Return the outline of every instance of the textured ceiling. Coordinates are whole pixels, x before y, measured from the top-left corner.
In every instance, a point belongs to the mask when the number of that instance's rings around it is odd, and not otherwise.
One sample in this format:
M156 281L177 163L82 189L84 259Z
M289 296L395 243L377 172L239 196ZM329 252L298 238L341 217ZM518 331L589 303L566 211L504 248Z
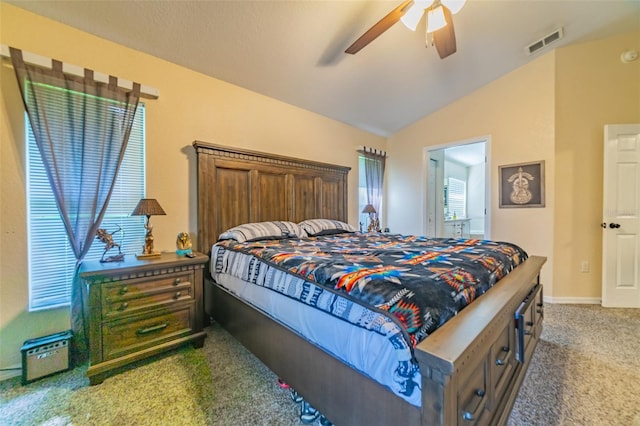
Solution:
M575 42L603 37L640 28L640 0L499 0L470 0L454 19L458 52L442 61L433 47L425 48L424 18L414 33L399 22L356 55L345 54L344 50L363 33L402 1L331 1L327 0L263 1L230 0L222 1L50 1L10 1L6 2L104 38L217 78L383 136L393 133L554 48ZM565 37L556 43L531 56L524 54L524 47L558 28L563 27Z

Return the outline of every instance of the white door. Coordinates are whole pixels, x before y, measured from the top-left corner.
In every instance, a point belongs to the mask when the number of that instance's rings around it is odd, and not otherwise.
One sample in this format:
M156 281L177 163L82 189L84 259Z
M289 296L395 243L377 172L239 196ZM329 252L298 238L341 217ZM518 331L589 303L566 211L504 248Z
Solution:
M603 192L603 272L602 305L606 307L640 307L640 193L640 123L630 125L605 125L604 173Z

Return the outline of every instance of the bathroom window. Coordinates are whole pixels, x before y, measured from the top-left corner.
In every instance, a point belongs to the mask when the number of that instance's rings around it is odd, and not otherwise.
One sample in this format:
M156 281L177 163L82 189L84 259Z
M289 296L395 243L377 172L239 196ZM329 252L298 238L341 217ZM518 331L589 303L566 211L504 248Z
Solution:
M447 219L460 218L466 218L466 182L462 180L451 177L447 178L447 183L445 201L447 209Z

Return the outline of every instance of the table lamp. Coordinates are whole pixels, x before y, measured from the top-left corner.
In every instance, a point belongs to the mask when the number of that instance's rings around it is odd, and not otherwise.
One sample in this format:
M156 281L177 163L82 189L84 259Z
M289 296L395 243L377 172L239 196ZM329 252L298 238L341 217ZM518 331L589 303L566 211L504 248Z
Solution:
M153 245L154 238L152 234L152 226L150 223L150 216L155 215L166 215L166 214L156 199L149 199L143 198L138 203L131 215L142 215L146 216L145 230L146 228L145 242L143 246L143 250L141 254L135 254L138 259L160 256L160 252L154 252L153 248L154 244Z
M363 208L362 213L368 213L370 220L370 222L368 228L368 232L378 232L380 231L379 227L379 223L377 217L376 218L377 213L376 210L373 205L369 204L368 204Z

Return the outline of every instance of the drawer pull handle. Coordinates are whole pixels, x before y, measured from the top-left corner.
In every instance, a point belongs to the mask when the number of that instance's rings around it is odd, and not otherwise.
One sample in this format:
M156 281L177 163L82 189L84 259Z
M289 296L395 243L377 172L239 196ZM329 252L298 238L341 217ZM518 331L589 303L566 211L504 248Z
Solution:
M525 322L525 316L528 316L529 308L537 302L536 298L541 289L540 285L536 285L526 298L525 298L516 311L515 315L516 325L516 360L521 363L525 364L525 336L533 334L531 330L527 330L526 327L530 322Z
M463 419L469 421L474 421L477 417L484 407L483 403L484 401L485 391L482 389L478 389L474 392L472 400L474 399L478 401L475 406L472 410L465 410L463 413Z
M497 366L502 366L506 364L506 360L510 355L511 352L509 347L507 346L503 346L502 348L502 352L503 352L506 354L501 358L496 359L496 362L495 362Z
M532 328L534 324L533 322L529 321L527 321L526 324L528 328L527 327L524 331L524 335L531 335L533 334L533 330Z
M119 291L119 294L122 295L126 294L128 292L128 288L125 284L125 286L122 286Z
M176 278L174 281L174 285L176 285L180 284L181 280L181 278Z
M179 291L175 293L174 298L175 299L177 300L178 299L181 297L181 292Z
M128 307L128 302L123 302L118 309L121 311L123 311L127 309Z
M136 330L136 334L140 336L143 335L162 330L167 327L168 327L169 323L162 323L164 324L160 324L146 328Z

